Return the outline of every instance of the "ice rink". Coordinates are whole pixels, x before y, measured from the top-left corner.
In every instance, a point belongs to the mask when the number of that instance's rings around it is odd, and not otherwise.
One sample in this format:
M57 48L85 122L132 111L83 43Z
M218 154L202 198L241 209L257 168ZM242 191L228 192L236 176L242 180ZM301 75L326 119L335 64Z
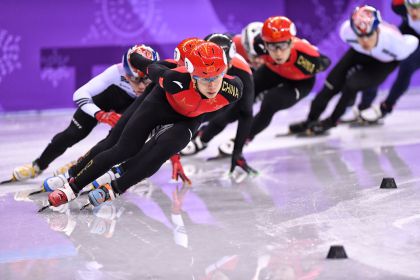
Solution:
M353 128L343 124L326 136L313 138L275 137L277 133L285 132L289 122L302 120L306 114L311 96L288 111L278 113L270 127L245 148L245 155L250 165L260 171L259 176L236 183L227 176L231 160L207 161L205 159L216 154L218 144L234 136L235 126L231 126L211 142L210 147L196 156L182 159L185 168L193 183L191 189L170 181L170 163L165 164L160 171L147 181L137 185L112 203L97 209L78 210L87 202L87 196L82 196L65 208L36 212L48 201L45 193L28 197L28 193L40 188L43 179L51 175L54 169L80 156L106 135L107 126L101 125L85 140L72 148L59 158L39 177L26 182L0 186L0 279L192 279L201 280L250 279L420 279L420 164L420 95L411 93L403 97L392 115L385 119L385 124L373 127ZM43 112L36 114L13 114L0 116L0 179L8 179L14 167L31 162L40 154L53 135L65 128L71 119L72 110ZM333 260L325 259L330 245L343 245L349 259ZM398 189L379 189L383 177L393 177L398 185Z

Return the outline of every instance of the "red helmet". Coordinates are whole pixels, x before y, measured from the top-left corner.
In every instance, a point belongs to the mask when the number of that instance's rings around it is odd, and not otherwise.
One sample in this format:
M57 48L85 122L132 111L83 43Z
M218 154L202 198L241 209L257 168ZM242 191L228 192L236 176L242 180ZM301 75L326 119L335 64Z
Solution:
M198 44L202 42L204 42L204 40L194 37L190 38L188 38L181 41L175 49L174 52L174 60L177 62L178 66L184 66L185 64L185 56Z
M261 33L261 36L264 41L270 43L285 41L292 39L296 34L296 28L294 24L291 20L286 17L282 16L274 16L276 17L271 17L266 20L263 25Z
M210 42L204 42L195 46L190 53L186 55L185 61L185 65L188 72L192 74L194 78L203 78L207 79L216 77L222 74L224 74L227 68L227 61L225 53L222 48L214 43Z

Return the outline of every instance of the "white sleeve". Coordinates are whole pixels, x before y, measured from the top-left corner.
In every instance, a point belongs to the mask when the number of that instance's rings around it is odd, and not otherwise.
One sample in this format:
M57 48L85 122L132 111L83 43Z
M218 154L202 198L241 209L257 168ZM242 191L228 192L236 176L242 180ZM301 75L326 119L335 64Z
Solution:
M86 113L94 118L96 112L101 110L98 106L93 103L92 97L101 93L105 90L111 85L119 80L121 75L118 69L117 65L113 65L97 76L93 78L87 83L78 89L73 95L73 100L77 105L80 108Z
M404 34L406 35L402 35L401 42L400 42L394 45L398 46L398 49L397 56L397 60L401 60L400 61L405 59L409 56L417 49L419 42L418 38L412 35Z
M347 20L341 25L339 35L340 33L340 37L344 43L348 44L349 35L353 32L350 25L350 21L348 20Z

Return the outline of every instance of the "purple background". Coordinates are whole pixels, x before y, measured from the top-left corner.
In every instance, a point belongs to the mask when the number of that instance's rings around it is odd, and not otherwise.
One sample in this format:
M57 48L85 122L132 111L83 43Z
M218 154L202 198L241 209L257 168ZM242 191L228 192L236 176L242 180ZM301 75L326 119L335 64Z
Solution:
M351 11L356 5L367 3L380 9L385 20L397 24L401 21L390 9L390 0L355 1L345 0L297 0L291 1L269 0L258 2L214 0L179 1L165 0L94 0L52 1L42 0L32 1L1 0L0 5L0 112L24 110L37 110L53 108L73 107L72 96L75 89L103 70L106 66L120 61L123 52L131 45L138 43L150 44L160 52L162 58L172 57L173 49L180 40L192 36L204 36L212 32L226 32L239 33L243 26L252 21L263 21L268 17L274 15L286 15L296 23L299 37L305 38L318 46L322 52L330 56L334 64L347 47L339 39L337 31L342 21L348 18ZM325 74L319 76L316 88L323 82ZM388 88L396 73L382 87ZM416 86L420 85L417 73L413 80Z

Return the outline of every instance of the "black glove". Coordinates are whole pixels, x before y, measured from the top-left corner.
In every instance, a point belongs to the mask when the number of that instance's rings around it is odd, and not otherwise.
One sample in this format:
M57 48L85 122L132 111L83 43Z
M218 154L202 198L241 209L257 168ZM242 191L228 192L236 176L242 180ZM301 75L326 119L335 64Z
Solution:
M258 171L249 166L246 161L242 154L236 155L235 154L232 156L232 160L230 172L231 173L233 172L236 166L240 167L241 168L247 173L250 175L258 175Z
M317 73L325 71L329 66L330 66L331 62L330 58L324 55L320 54L320 59L318 68L314 71Z

